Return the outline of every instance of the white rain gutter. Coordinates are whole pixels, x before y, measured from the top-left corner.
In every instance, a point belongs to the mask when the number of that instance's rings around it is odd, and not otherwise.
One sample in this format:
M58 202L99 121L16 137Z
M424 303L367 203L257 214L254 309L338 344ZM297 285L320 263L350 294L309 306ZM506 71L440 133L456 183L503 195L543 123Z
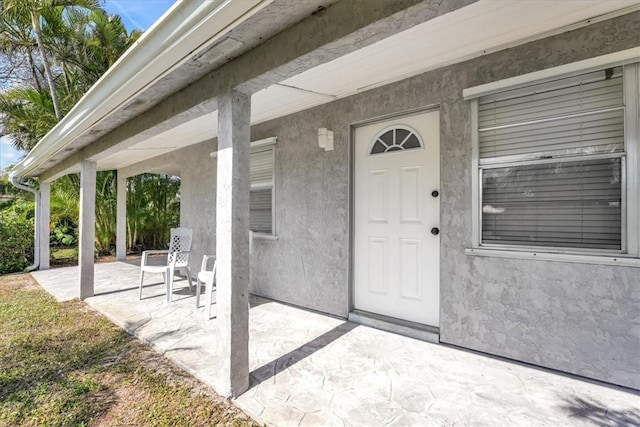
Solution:
M29 272L34 270L38 268L40 263L40 255L39 234L38 230L39 226L40 208L40 192L22 183L18 182L17 177L12 174L10 176L10 180L13 186L17 188L34 194L35 204L34 227L34 259L33 264L25 268L24 272Z
M99 79L64 118L50 131L39 142L13 169L10 177L26 177L50 158L72 143L79 137L166 74L190 58L201 49L212 44L221 39L225 33L274 0L211 0L203 1L193 0L183 1L179 0Z

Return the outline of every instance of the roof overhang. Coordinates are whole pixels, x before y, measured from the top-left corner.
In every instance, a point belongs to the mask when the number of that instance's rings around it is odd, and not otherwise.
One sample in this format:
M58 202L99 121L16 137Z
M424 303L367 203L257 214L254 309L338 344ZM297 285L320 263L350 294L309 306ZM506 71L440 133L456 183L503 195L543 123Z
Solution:
M393 27L393 31L380 31L381 37L369 36L372 40L335 38L331 51L320 45L314 51L316 58L304 57L311 64L288 74L278 69L279 75L265 83L262 74L243 86L252 94L252 124L263 122L447 65L638 10L640 2L636 0L583 0L577 8L574 2L540 1L478 1L451 0L448 11L421 15L415 12L435 7L428 2L406 1L403 8L414 7L414 14L398 12L386 18L397 23L399 14L407 21L394 27L388 22L376 23ZM322 2L303 2L308 9L297 9L288 0L252 1L185 2L177 4L105 75L64 119L16 166L13 173L19 176L36 176L46 173L48 180L77 169L68 158L74 151L92 143L143 112L152 113L154 105L170 101L166 97L190 84L176 99L175 116L182 114L180 102L198 96L199 85L206 87L203 76L216 78L215 70L223 65L232 66L228 58L240 56L260 44L267 34L273 34L312 13ZM167 119L163 127L157 126L155 132L138 131L130 144L118 146L113 141L111 150L95 150L90 153L100 169L116 169L215 137L217 116L213 102L184 119L173 121ZM276 11L288 2L289 6L286 23ZM193 63L204 55L209 56L204 70ZM266 30L256 29L254 23L264 24L269 23ZM198 35L197 27L208 33ZM277 36L286 40L286 31ZM333 6L324 12L331 16ZM59 166L66 157L67 165ZM260 46L265 52L270 46ZM375 28L373 21L368 26Z
M258 35L251 27L256 27L255 16L261 12L268 17L275 12L270 6L275 3L285 3L286 0L236 0L182 1L178 0L91 88L72 109L13 169L12 174L20 177L37 175L66 157L79 146L86 145L159 102L172 93L260 43L263 36L279 31L317 9L326 0L310 0L297 10L297 14L290 14L279 20L280 27L272 25Z

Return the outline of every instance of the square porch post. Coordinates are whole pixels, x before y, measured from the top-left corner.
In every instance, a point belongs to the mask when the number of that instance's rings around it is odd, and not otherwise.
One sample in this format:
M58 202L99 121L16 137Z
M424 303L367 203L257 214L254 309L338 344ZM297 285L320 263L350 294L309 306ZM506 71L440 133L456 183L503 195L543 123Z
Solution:
M40 262L39 267L40 270L48 270L50 267L50 242L49 238L50 232L50 190L51 186L50 182L42 181L40 183L40 209L38 221L39 245Z
M250 95L235 91L218 97L218 130L216 242L217 272L217 349L218 373L221 377L220 392L228 396L238 396L248 389L249 381L248 343L249 335L249 245L250 139L250 116L251 110Z
M80 190L79 257L79 298L83 300L94 295L94 263L95 241L95 210L96 188L96 163L92 161L81 161L80 184Z
M119 169L117 172L117 198L116 203L117 207L116 222L116 259L119 261L126 261L126 256L127 245L126 236L126 204L127 186L126 188L127 181L126 177Z

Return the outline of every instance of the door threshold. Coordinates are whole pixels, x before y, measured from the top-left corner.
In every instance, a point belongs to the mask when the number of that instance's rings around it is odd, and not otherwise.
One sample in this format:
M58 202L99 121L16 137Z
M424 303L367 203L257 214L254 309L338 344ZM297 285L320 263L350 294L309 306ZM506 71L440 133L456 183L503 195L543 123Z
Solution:
M354 309L348 316L349 321L393 333L432 343L439 343L439 328L377 314Z

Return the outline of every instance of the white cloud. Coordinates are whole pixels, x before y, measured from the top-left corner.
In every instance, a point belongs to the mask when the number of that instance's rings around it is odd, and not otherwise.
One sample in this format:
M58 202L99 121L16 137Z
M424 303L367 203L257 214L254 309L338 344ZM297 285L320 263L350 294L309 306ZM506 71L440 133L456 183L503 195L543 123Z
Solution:
M12 146L8 137L4 136L5 137L0 137L0 170L1 170L14 163L21 159L25 153L19 150L17 150Z
M145 29L145 26L144 26L137 21L119 2L115 0L111 0L110 3L114 5L118 11L121 16L129 20L136 28L141 30Z
M115 13L121 16L126 27L130 30L133 28L141 30L146 30L162 15L174 4L175 0L106 0L104 6L108 13Z

